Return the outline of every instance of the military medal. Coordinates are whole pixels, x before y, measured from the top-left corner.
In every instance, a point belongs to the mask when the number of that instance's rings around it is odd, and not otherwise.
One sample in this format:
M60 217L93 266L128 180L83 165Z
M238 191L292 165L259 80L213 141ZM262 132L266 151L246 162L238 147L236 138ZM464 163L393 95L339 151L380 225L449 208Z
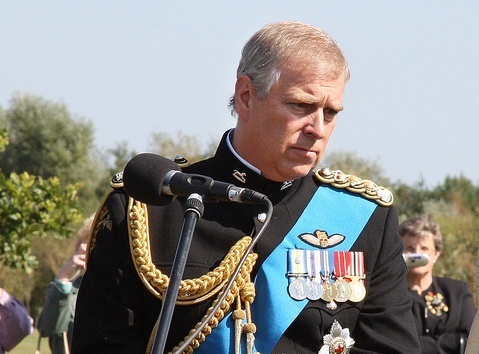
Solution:
M323 288L320 282L321 280L321 254L319 250L306 250L307 256L310 261L308 265L308 275L309 279L308 284L308 294L307 298L310 300L315 301L320 299L324 292Z
M330 282L330 277L325 275L324 280L324 281L322 285L323 289L323 294L320 298L327 302L332 304L331 305L331 309L335 309L334 305L334 301L333 301L337 295L337 290L334 283Z
M348 252L347 257L347 262L350 267L349 274L345 276L350 279L349 285L351 289L351 294L349 300L353 302L359 302L365 299L366 293L366 289L364 285L365 274L364 267L364 256L363 252Z
M307 283L304 279L298 278L297 278L290 283L288 287L288 291L291 297L294 299L299 301L307 298L309 291L308 285Z
M287 275L290 283L288 286L288 292L291 297L296 300L300 301L306 299L308 295L309 291L308 284L306 280L305 280L308 275L307 266L307 259L306 250L290 249L288 252L288 271Z
M324 291L321 298L328 303L327 307L333 310L337 308L337 304L334 301L334 299L337 295L337 290L335 284L331 282L331 274L329 262L329 255L328 251L321 250L322 260L322 275L321 275L323 282L322 286Z
M334 274L336 278L335 284L337 291L337 293L334 300L338 302L346 302L350 297L352 293L351 287L347 281L343 278L346 273L346 252L342 251L334 251Z
M318 300L323 296L324 290L322 286L318 281L313 280L309 282L308 283L308 294L307 298L310 300L314 301Z

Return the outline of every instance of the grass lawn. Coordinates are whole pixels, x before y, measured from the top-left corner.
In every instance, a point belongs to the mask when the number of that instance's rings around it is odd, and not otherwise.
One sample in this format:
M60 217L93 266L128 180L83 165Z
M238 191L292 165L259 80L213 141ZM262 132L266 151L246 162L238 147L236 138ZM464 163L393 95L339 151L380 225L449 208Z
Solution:
M33 333L22 340L12 351L8 352L10 354L34 354L35 352L39 334L36 328ZM41 352L43 354L51 354L50 350L48 346L48 341L47 337L42 339Z

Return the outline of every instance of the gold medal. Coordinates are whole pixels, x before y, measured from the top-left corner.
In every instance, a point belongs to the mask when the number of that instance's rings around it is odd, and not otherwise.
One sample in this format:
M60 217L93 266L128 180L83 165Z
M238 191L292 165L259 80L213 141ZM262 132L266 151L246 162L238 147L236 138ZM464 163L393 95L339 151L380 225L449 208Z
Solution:
M322 285L323 289L323 294L320 298L327 302L332 302L335 298L337 295L337 290L335 284L330 282L328 277L327 277Z
M352 290L349 283L345 280L342 278L338 278L334 283L337 290L337 294L334 298L335 301L340 302L345 302L349 300L352 293Z
M351 294L349 300L353 302L359 302L363 301L366 296L367 291L364 284L364 280L366 276L364 266L364 256L363 252L347 252L346 257L346 261L348 265L349 270L345 276L346 278L350 279L349 285L351 289Z
M337 290L337 294L335 298L336 302L344 302L348 301L352 291L350 287L348 282L342 278L345 276L347 267L348 265L346 256L348 252L342 251L335 251L333 255L334 255L334 275L336 279L335 284Z
M349 284L351 290L351 294L350 295L349 300L353 302L358 302L363 301L366 295L366 290L362 279L365 277L355 276L348 276L351 280Z

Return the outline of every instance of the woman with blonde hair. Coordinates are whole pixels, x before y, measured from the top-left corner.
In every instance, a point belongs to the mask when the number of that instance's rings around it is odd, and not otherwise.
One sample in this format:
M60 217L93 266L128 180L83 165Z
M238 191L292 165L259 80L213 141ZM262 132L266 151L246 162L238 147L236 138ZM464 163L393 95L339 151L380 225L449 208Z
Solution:
M93 214L83 221L83 224L76 234L73 240L73 254L59 270L53 282L50 283L46 291L46 298L37 326L41 337L49 337L49 344L52 354L69 354L70 350L76 299L81 280L86 268L85 258L88 239L94 216ZM38 348L40 343L39 339Z

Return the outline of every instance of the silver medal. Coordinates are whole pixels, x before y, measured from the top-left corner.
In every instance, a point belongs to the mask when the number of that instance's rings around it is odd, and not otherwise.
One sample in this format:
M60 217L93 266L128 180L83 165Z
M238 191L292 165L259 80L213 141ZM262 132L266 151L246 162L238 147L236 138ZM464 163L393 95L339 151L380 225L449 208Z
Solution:
M312 281L308 282L308 294L307 298L310 300L315 301L320 299L323 295L324 290L322 286L319 282L315 281Z
M307 298L308 294L308 283L304 279L298 278L297 278L290 283L288 287L288 291L291 297L296 300L303 300Z

